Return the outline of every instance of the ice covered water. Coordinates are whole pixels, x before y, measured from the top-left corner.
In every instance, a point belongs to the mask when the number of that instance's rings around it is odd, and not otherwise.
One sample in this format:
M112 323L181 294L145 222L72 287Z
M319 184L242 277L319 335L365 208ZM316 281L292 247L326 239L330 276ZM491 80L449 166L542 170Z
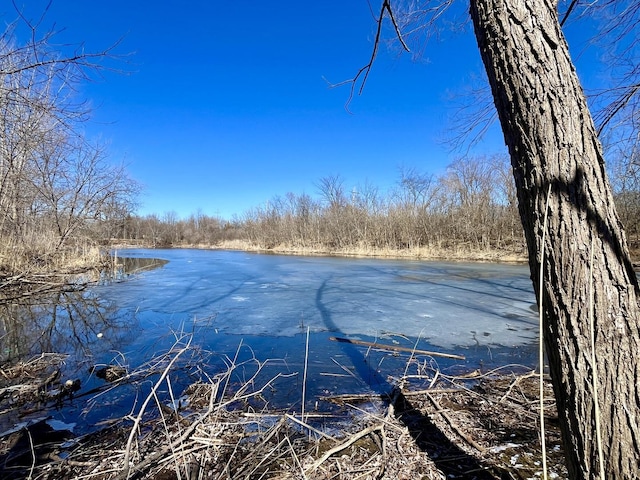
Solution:
M370 259L266 255L229 251L183 250L120 250L117 257L158 258L168 261L161 266L79 292L75 300L54 314L42 311L42 325L49 325L55 317L57 335L46 350L74 354L66 363L65 378L81 379L80 399L95 388L103 390L105 382L91 373L90 365L118 364L130 371L144 368L170 349L180 332L193 333L194 355L170 375L174 392L181 392L196 378L185 372L190 368L210 376L226 371L232 357L238 359L230 387L247 381L260 363L263 382L282 374L269 390L268 406L300 411L304 377L307 409L316 408L321 397L359 393L388 393L403 373L417 374L425 389L435 371L456 374L478 369L485 371L515 363L534 368L538 332L532 287L527 266L450 263ZM151 381L144 381L101 392L87 402L73 401L55 415L78 422L78 431L85 432L106 418L122 418L149 390ZM465 356L464 360L379 349L330 340L335 337ZM39 339L43 330L36 321L33 333Z
M473 263L447 263L392 260L266 255L227 251L181 250L132 250L117 252L121 255L159 257L169 261L164 267L138 275L127 282L101 287L98 295L116 301L119 307L137 313L142 328L156 328L163 325L174 327L193 321L207 321L216 333L281 337L295 335L308 328L313 332L331 332L345 336L385 337L390 334L423 339L435 346L448 350L479 345L513 347L533 343L537 337L537 317L531 281L526 266Z

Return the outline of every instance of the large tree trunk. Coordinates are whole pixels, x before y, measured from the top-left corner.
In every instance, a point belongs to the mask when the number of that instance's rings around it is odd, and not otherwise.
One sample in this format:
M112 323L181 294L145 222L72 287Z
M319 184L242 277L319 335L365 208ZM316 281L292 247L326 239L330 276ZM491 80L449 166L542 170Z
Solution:
M600 475L596 427L596 411L598 404L605 473L607 479L638 478L640 470L640 332L638 309L638 282L631 264L622 227L616 213L611 190L607 181L601 147L558 20L555 1L549 0L471 0L471 11L477 39L510 155L518 193L519 207L528 246L530 268L535 289L539 299L538 277L544 248L544 281L541 301L545 320L544 336L566 450L568 469L572 478L594 478ZM549 187L550 195L546 241L542 245L543 225ZM592 331L595 339L595 352L592 348Z

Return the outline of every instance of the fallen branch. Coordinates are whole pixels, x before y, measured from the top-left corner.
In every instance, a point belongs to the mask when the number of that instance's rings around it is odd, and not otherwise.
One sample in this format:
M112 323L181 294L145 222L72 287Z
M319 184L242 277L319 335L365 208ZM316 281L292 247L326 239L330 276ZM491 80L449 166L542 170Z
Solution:
M319 459L310 467L305 470L305 473L314 471L321 465L329 458L333 455L347 448L354 443L360 439L366 436L375 431L381 431L384 425L373 425L353 435L345 442L330 449Z
M471 446L480 452L484 454L486 451L486 449L473 440L473 439L462 431L452 420L446 413L446 412L439 404L432 395L428 393L426 396L431 402L436 409L436 413L441 415L455 432Z
M330 337L329 340L345 343L373 348L382 350L386 350L399 352L403 352L448 358L460 360L464 360L467 358L461 355L421 350L393 345L383 344L352 339L348 339L339 337Z

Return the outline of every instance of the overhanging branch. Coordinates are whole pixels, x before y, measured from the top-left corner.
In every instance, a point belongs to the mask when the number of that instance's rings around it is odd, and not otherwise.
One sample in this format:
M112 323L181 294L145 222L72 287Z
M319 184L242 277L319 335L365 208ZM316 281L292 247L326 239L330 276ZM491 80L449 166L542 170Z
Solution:
M410 52L410 50L403 38L401 30L391 7L390 0L384 0L376 21L377 26L373 49L368 63L360 69L353 78L330 86L336 87L348 84L351 85L349 97L346 103L345 107L349 112L349 106L357 90L358 95L362 94L365 85L378 52L381 36L384 17L387 15L391 21L397 38L405 51Z

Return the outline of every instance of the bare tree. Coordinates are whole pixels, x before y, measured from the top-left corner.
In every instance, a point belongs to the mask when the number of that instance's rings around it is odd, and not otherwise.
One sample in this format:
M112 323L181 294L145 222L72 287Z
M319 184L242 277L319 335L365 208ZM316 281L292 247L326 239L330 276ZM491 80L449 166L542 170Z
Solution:
M344 206L347 201L344 188L344 180L338 175L329 175L331 176L322 177L316 185L323 199L330 208L338 208Z
M640 364L637 353L640 349L639 286L630 259L623 229L617 214L605 169L601 144L562 32L556 2L552 0L470 0L470 11L477 40L510 156L517 190L520 214L527 242L532 278L543 278L541 289L533 282L544 317L544 336L567 455L567 465L571 478L635 479L640 468L640 400L637 393ZM390 1L385 0L378 21L379 26L387 13L396 27Z
M49 218L58 237L58 248L62 247L69 236L82 229L91 229L96 223L111 222L123 218L132 213L135 203L133 199L139 191L139 185L129 178L124 168L109 165L102 149L96 146L88 145L83 141L77 141L61 138L56 143L52 137L49 142L37 146L36 151L37 155L32 158L30 173L25 184L29 184L34 195L26 206L31 210L35 224L39 223L44 227Z
M429 208L437 192L436 183L436 179L433 174L420 172L415 168L400 167L399 171L398 190L397 195L400 202L404 207L415 213Z
M515 4L501 0L477 0L471 3L471 12L482 57L487 71L500 121L511 156L532 274L544 278L540 302L545 314L545 339L564 439L567 445L568 468L572 478L592 478L601 474L609 478L632 478L640 469L640 425L636 413L640 408L636 392L640 369L636 354L640 346L640 331L638 325L638 284L606 175L600 143L561 30L554 1L538 0ZM545 213L549 218L545 244L542 235Z
M55 30L40 34L46 11L35 21L30 20L16 7L17 20L6 28L0 39L0 230L5 244L24 245L36 239L48 238L52 232L56 239L53 246L57 251L74 235L104 232L104 228L95 228L100 224L123 219L132 212L139 186L127 176L124 168L108 165L103 148L84 139L79 124L88 118L89 111L76 95L77 84L102 68L101 62L110 57L110 49L94 53L87 52L83 46L54 45ZM16 31L26 31L26 43L19 43Z

